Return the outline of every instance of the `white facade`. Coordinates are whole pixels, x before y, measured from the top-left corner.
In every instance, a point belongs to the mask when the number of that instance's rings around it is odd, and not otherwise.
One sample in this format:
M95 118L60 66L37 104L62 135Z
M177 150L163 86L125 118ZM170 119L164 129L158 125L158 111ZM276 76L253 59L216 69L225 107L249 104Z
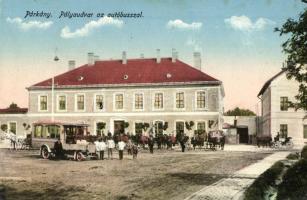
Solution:
M222 128L222 117L224 93L222 84L218 85L178 85L154 87L150 86L140 87L104 88L55 89L54 94L54 103L52 103L51 89L35 90L29 90L29 110L27 117L31 123L42 120L50 121L52 117L55 121L76 122L83 122L89 124L89 130L92 134L96 134L96 122L106 122L105 132L109 130L112 134L114 131L114 121L124 121L130 124L126 131L135 134L135 124L141 122L152 124L157 121L168 122L169 127L165 133L176 133L176 124L179 122L185 122L194 121L195 125L191 131L188 131L184 124L184 131L191 136L197 128L198 123L206 123L206 131L214 130ZM205 92L205 108L198 108L197 103L197 94L202 91ZM154 106L155 94L161 93L163 97L163 108L159 109ZM176 108L176 93L181 93L184 95L183 108ZM116 100L115 95L122 94L123 98L123 109L116 109ZM77 95L84 95L84 108L81 110L77 110ZM96 95L103 95L103 109L99 110L96 109ZM136 109L136 94L142 94L142 109ZM40 97L46 96L47 102L45 111L40 109ZM59 96L65 96L65 110L59 110ZM209 127L209 121L214 121L213 125ZM52 105L54 106L54 114L51 113Z
M298 92L299 84L294 80L287 80L285 72L281 72L266 83L260 92L258 96L260 96L262 105L262 135L270 135L274 137L279 133L286 133L288 137L292 137L293 141L296 145L303 145L307 140L306 132L307 126L307 111L301 109L296 111L292 108L283 108L283 100L287 99L290 101L295 101L295 96Z

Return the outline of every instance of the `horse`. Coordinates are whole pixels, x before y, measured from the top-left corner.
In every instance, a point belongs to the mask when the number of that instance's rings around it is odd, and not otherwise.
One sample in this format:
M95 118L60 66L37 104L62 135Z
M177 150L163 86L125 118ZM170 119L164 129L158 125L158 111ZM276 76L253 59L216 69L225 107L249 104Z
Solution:
M218 145L220 149L221 147L221 150L224 150L225 140L225 136L221 130L218 130L214 131L210 131L208 134L208 141L207 139L210 149L215 150Z
M258 136L256 137L258 149L260 146L265 147L271 147L272 145L272 137L270 136Z
M197 145L199 148L202 148L204 145L206 138L206 133L202 133L200 134L194 135L191 139L191 143L193 146L194 151L195 150Z
M145 146L148 146L149 142L149 137L144 135L140 135L138 142L139 140L139 144L141 144L144 150L145 148L146 150Z
M169 146L168 141L169 143L169 139L167 134L157 134L155 138L156 144L157 142L158 149L162 149L170 147Z

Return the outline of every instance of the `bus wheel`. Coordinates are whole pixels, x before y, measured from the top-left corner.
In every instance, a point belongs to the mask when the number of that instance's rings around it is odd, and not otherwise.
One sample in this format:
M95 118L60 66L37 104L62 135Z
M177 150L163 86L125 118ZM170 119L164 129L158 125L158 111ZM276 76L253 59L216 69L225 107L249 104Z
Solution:
M45 146L43 146L41 152L42 158L47 159L49 159L50 155L50 154L47 147Z

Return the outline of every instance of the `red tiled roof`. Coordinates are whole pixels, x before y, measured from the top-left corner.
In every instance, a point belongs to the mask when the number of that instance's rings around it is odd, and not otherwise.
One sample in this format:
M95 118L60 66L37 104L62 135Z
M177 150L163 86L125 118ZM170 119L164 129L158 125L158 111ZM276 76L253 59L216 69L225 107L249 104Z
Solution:
M3 109L0 109L0 114L24 114L28 112L28 108L7 108Z
M171 83L201 82L205 82L218 84L220 81L186 64L179 60L173 63L171 58L162 58L160 63L157 63L155 58L149 59L128 59L126 64L122 64L121 60L97 61L92 66L84 65L75 69L59 75L55 77L55 83L57 87L62 86L108 85L127 84L148 84ZM51 78L31 86L30 88L41 87L50 87L51 83Z

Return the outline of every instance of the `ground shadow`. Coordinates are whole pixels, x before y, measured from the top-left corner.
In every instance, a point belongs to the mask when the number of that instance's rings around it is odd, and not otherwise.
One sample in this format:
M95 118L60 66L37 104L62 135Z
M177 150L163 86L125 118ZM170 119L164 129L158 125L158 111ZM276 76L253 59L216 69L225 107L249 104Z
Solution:
M12 186L10 184L6 185L6 183L4 187L2 184L3 189L4 188L0 194L0 199L7 200L16 200L14 199L23 200L29 200L38 199L51 200L72 199L77 199L81 196L86 193L85 189L78 187L67 186L51 185L42 184L41 186L25 187L16 187L17 185L21 186L24 184L19 184ZM88 196L91 197L90 193Z
M194 185L208 185L212 184L218 180L229 177L229 175L225 174L214 174L196 173L187 173L181 172L179 173L172 173L166 174L166 178L173 178L182 180L185 184Z

